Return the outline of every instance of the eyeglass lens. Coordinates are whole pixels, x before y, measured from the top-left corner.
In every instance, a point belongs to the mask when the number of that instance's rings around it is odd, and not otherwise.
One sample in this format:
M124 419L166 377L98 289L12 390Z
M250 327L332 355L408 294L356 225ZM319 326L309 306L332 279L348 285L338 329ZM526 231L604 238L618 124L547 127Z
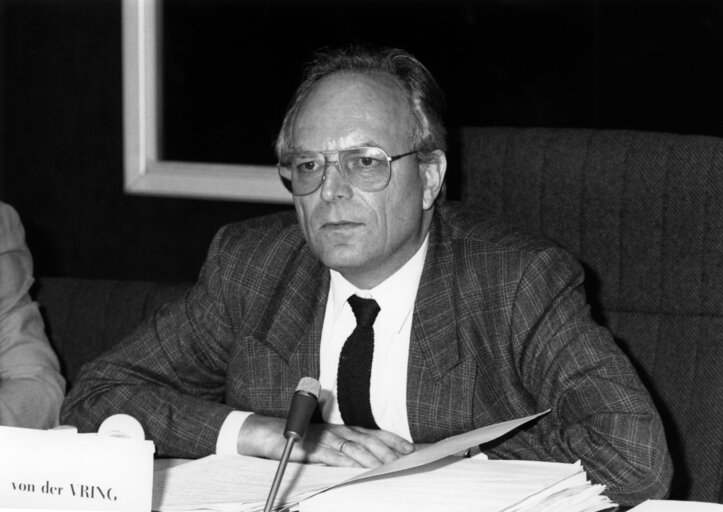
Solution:
M333 160L333 156L318 152L299 153L290 156L287 164L280 166L280 173L284 179L291 181L292 191L295 195L304 195L315 191L320 185L324 175L326 165L337 164L340 172L349 183L358 188L367 191L379 191L387 186L390 176L390 160L387 154L379 148L371 147L361 147L337 152L338 160Z

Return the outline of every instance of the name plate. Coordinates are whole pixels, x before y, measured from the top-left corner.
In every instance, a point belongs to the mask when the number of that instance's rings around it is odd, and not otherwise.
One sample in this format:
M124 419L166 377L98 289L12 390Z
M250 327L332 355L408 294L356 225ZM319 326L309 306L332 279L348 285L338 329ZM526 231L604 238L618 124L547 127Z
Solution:
M75 429L39 430L0 426L0 508L22 510L58 510L148 512L151 508L152 498L153 464L154 444L150 441L102 434L77 434Z

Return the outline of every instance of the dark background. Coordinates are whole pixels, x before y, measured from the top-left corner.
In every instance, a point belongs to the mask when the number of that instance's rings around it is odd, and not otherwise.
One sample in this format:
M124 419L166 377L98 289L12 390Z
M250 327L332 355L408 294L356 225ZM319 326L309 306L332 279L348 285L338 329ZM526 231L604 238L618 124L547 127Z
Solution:
M360 41L404 47L421 59L437 77L448 95L451 142L451 195L458 193L454 172L456 127L467 125L496 125L623 128L723 136L723 3L719 0L531 0L345 1L167 0L164 36L164 158L183 160L273 164L272 141L304 61L317 46ZM285 205L131 196L122 193L123 165L122 127L121 0L0 0L0 199L14 205L23 219L38 275L173 280L194 280L214 231L226 223L290 207Z

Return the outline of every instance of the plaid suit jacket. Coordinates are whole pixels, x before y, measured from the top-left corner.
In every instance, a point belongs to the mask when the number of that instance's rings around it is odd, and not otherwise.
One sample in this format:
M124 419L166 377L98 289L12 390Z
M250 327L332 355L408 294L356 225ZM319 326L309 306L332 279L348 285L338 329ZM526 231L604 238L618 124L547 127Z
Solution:
M407 405L411 432L415 442L430 442L489 424L549 409L551 413L532 425L484 449L492 457L583 462L593 480L607 484L611 496L625 505L666 494L672 471L661 421L633 368L614 343L608 331L591 321L582 286L583 270L572 257L549 242L504 228L498 221L481 219L451 205L435 211L429 246L415 306L408 364ZM329 285L329 272L309 250L291 212L223 227L214 239L199 279L183 300L166 306L126 341L84 368L63 409L63 421L92 431L110 414L124 412L137 416L162 455L197 457L214 452L219 427L233 408L284 417L299 378L319 375L319 344Z

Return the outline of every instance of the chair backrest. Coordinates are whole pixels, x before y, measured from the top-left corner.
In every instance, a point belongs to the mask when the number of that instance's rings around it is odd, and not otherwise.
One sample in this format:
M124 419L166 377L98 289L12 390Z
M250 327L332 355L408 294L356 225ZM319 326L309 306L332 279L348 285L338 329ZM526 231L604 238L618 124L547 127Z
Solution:
M589 298L596 318L610 328L618 342L634 362L658 406L664 422L675 469L671 498L723 502L723 139L632 131L494 127L461 129L462 201L491 213L507 216L527 229L542 232L577 256L585 267Z
M33 289L33 296L40 304L48 336L60 360L62 372L66 379L69 389L73 385L81 367L113 346L164 303L181 296L190 285L183 283L163 283L136 281L39 277Z

